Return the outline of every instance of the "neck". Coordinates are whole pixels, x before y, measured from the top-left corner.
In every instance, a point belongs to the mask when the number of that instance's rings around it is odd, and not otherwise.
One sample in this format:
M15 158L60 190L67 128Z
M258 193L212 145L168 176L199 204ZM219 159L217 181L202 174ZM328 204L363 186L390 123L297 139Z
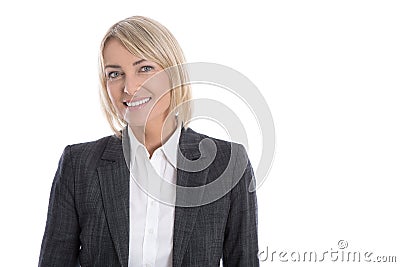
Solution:
M147 121L146 128L143 126L134 126L130 125L131 129L138 141L144 145L149 153L151 158L153 152L163 144L173 133L176 129L177 125L175 117L171 116L165 122L161 119L154 119L151 121Z

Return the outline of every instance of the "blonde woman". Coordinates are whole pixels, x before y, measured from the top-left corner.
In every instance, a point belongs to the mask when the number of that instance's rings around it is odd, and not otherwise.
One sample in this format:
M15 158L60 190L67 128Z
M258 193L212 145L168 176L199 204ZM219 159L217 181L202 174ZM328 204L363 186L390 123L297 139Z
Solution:
M46 226L41 247L39 266L153 266L219 266L221 258L224 266L258 266L257 212L256 193L247 190L253 178L253 171L245 150L242 145L213 138L193 131L187 124L191 117L190 101L192 88L185 81L184 56L175 38L163 25L147 17L135 16L118 22L109 29L101 43L100 52L100 76L102 105L108 121L115 134L92 142L67 146L62 154L51 190ZM232 161L236 163L227 177L232 180L228 192L210 203L193 203L191 191L184 188L200 188L217 180ZM216 152L212 162L202 169L194 170L185 169L181 163L182 156L188 161L195 162L204 157L200 142L206 139L213 141ZM151 183L155 173L170 185L176 185L179 190L171 191ZM169 196L169 201L162 201L149 191ZM210 192L203 190L201 196L193 199L199 200ZM239 170L240 161L245 164L243 170Z

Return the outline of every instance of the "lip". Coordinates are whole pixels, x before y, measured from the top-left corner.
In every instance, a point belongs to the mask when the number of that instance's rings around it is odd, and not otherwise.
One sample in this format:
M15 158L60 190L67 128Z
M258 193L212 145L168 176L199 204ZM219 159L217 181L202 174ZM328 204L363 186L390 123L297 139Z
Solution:
M135 110L140 109L150 102L152 98L150 97L138 97L136 98L131 99L127 100L124 100L123 102L125 107L130 110ZM128 106L127 103L131 103L139 101L146 99L147 99L150 98L148 99L150 100L145 103L135 106Z

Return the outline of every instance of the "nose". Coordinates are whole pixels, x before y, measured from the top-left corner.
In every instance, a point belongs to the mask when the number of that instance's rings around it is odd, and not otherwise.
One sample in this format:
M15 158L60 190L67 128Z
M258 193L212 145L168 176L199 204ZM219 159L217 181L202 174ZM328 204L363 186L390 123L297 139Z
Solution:
M139 83L138 79L134 79L136 78L132 76L128 76L130 77L125 77L124 92L128 94L129 95L134 96L141 87L141 83Z

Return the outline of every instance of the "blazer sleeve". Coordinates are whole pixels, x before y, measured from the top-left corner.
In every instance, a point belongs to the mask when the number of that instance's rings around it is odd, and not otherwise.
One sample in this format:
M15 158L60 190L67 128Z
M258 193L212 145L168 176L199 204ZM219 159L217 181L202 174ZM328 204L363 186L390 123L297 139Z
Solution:
M241 178L231 192L230 208L225 231L223 253L223 266L244 266L248 267L259 266L258 253L257 207L256 191L249 192L249 187L251 183L255 183L255 179L252 167L247 155L246 151L243 145L239 145L239 147L236 160L244 160L246 163L238 165L247 166ZM239 172L236 169L234 173Z
M73 168L71 158L71 149L67 145L62 155L52 185L49 202L46 225L41 247L38 266L78 266L79 240L79 226L77 214L75 209L74 194L74 181Z

